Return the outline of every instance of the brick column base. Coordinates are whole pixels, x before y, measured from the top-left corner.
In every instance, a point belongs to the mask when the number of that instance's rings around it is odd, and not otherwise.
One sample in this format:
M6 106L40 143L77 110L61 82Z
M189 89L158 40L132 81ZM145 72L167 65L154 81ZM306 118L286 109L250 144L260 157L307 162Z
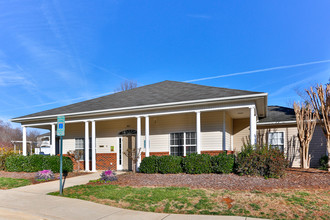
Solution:
M113 170L117 170L117 153L96 153L96 169L99 170L106 170L110 169Z

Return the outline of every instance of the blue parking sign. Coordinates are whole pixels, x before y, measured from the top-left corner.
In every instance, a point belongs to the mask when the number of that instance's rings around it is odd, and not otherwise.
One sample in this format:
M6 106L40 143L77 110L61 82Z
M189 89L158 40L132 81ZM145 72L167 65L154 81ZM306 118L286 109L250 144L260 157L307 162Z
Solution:
M65 136L65 116L58 116L57 119L57 136Z

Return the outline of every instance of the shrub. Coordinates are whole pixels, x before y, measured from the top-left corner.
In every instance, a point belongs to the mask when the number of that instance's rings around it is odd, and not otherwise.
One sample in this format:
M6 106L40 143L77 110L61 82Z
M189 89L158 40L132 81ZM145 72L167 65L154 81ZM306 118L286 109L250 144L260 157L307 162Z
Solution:
M34 172L38 171L43 170L43 166L44 156L42 155L33 155L26 157L26 161L23 165L23 170L26 172Z
M55 173L59 173L60 169L60 156L38 155L25 156L21 155L12 155L7 158L5 164L6 170L12 172L37 172L41 170L50 170ZM73 170L73 164L71 159L67 157L63 157L63 172L72 172Z
M43 171L39 171L36 175L35 179L38 181L44 181L53 180L55 178L54 173L50 170L41 170Z
M100 182L101 181L105 182L112 181L116 181L117 179L116 175L113 171L109 170L105 170L107 171L103 171L101 174Z
M142 161L140 165L139 171L143 173L150 173L148 174L154 173L158 173L158 157L153 155L154 156L146 157L142 160Z
M189 174L194 174L211 173L212 171L211 156L207 154L200 154L194 153L189 155L183 159L183 171Z
M5 163L7 158L12 155L15 155L15 152L11 150L9 150L5 148L0 148L0 170L5 170Z
M5 168L7 171L14 172L20 172L24 171L24 167L23 167L26 162L26 157L22 155L12 155L7 158L5 162Z
M181 173L182 171L182 167L181 165L182 161L182 157L177 156L173 156L169 155L170 156L164 156L158 157L158 172L163 174L172 173Z
M327 155L325 155L321 157L319 161L320 165L319 169L324 170L328 170L328 161L329 159Z
M235 159L234 155L227 155L226 151L225 153L221 153L218 155L211 157L212 167L212 172L215 173L226 173L224 174L232 173L233 171Z
M278 149L266 145L264 146L254 146L248 145L243 147L241 152L237 155L235 163L235 169L238 174L241 174L257 176L263 176L266 178L278 178L284 175L285 171L285 168L287 168L289 163L285 157L283 152Z

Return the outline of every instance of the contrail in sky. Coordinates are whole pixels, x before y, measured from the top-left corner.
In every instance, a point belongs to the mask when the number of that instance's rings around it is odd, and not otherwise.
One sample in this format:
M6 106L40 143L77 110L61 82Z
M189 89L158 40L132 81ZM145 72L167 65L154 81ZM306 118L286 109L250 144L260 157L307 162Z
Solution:
M303 63L290 65L280 66L262 69L247 71L234 73L221 75L214 76L196 79L184 81L185 82L195 82L200 81L213 79L220 78L229 77L233 76L250 74L254 73L271 71L276 70L293 68L298 67L311 65L323 63L329 63L330 61L330 59L326 60L322 60L318 61L310 62Z

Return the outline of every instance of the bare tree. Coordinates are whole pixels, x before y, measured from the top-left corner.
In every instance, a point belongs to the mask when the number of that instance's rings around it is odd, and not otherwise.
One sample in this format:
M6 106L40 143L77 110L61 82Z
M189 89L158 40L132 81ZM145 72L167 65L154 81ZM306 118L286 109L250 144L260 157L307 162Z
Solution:
M11 147L11 141L16 140L21 140L22 138L22 132L20 128L13 128L11 124L7 122L0 120L0 147L4 147L9 148Z
M80 161L84 154L84 151L80 150L71 150L67 152L67 155L74 160L74 161L77 165L77 170L79 173L80 169Z
M316 116L314 111L313 113L312 107L309 105L301 104L301 105L295 102L294 105L294 109L296 117L297 126L299 142L300 142L300 147L301 167L304 169L308 169L310 165L309 146L311 139L312 139L316 124Z
M133 80L126 80L122 82L121 83L120 87L115 90L117 92L130 90L136 88L137 88L137 82Z
M317 117L322 127L322 129L326 137L327 141L327 145L328 159L329 157L328 164L328 171L330 171L330 83L327 84L327 85L323 87L323 85L317 85L315 89L316 90L315 92L312 86L310 90L306 90L310 98L310 101L312 104Z
M136 148L136 147L132 149L128 148L126 152L124 152L124 155L128 157L128 158L132 160L133 166L133 173L135 173L137 169L137 163L141 155L142 150L141 148L137 149Z

